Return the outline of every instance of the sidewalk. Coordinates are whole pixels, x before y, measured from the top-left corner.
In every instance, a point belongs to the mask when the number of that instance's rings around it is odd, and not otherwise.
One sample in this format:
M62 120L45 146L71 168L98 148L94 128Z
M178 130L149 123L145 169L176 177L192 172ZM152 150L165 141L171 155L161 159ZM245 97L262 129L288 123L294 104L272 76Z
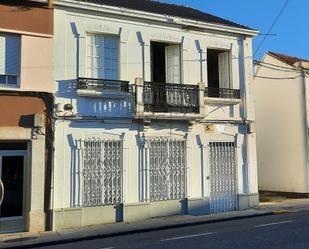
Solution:
M289 212L309 211L309 199L288 199L278 202L269 202L261 203L260 207L243 211L232 212L220 214L216 214L201 216L182 215L156 218L132 223L118 223L98 226L94 226L82 228L70 229L54 232L30 233L0 234L0 248L30 248L33 246L45 246L78 241L88 239L103 238L124 235L133 233L137 233L194 225L246 218L267 215L277 214Z

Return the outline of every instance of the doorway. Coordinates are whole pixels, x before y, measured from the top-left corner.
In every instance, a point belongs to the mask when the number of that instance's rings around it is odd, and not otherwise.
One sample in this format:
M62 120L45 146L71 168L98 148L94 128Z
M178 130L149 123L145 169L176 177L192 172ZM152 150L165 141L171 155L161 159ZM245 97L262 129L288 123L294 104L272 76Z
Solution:
M209 185L210 193L210 213L220 213L234 211L238 210L237 193L237 173L236 166L237 168L236 149L236 142L209 142L209 167L210 187Z
M0 199L1 203L0 208L0 233L23 231L25 229L24 224L24 187L25 155L23 151L0 151L0 180L1 184Z

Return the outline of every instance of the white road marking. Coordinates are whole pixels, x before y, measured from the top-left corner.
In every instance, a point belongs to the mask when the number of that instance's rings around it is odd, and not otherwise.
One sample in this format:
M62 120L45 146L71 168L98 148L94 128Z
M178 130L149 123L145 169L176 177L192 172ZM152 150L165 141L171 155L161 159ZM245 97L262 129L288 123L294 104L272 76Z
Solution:
M194 237L205 236L215 234L213 233L209 232L211 233L205 233L192 235L177 237L171 238L160 240L161 242L168 241L177 240L190 238Z
M106 248L100 248L103 249L114 249L114 247L108 247Z
M261 225L257 225L254 227L258 228L259 227L263 227L277 225L289 223L296 222L293 220L289 221L285 221L273 223L263 224Z

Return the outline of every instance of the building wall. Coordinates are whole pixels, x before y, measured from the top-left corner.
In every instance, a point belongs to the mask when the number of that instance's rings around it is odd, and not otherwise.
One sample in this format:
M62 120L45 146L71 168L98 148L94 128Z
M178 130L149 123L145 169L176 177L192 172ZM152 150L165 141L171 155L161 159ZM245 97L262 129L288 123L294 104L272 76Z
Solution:
M53 35L53 10L48 8L47 8L46 4L36 3L30 1L16 0L10 1L3 1L0 4L0 11L1 15L0 24L1 29L10 30L8 31L14 30L19 33L20 32L25 32L45 34Z
M207 81L206 48L213 48L231 50L231 75L232 87L236 89L243 88L245 80L242 75L244 72L243 56L244 38L237 36L208 32L184 31L167 24L163 27L157 23L151 21L144 23L132 18L124 17L111 16L107 14L80 10L75 12L59 7L55 9L55 54L55 77L56 85L55 92L58 103L71 103L76 107L72 114L103 116L123 116L130 117L131 108L123 108L123 112L111 113L109 107L110 101L97 98L76 97L76 77L86 77L86 33L94 33L119 36L120 42L120 79L129 81L133 84L136 78L143 78L143 63L145 67L145 81L151 81L150 48L150 41L158 41L177 44L182 44L182 55L183 59L182 82L186 84L190 84L197 85L203 79L207 87ZM213 105L208 107L206 116L210 119L233 119L240 120L242 107L241 105L237 105L225 107L223 106ZM119 100L118 106L126 105L127 100ZM202 62L200 57L199 46L202 50ZM77 51L79 55L79 61L77 58ZM144 50L144 61L142 55ZM102 105L102 109L97 107Z
M53 91L53 74L54 70L53 63L53 38L49 37L38 37L34 36L22 35L21 44L21 75L20 90L34 91L51 92Z
M237 142L237 192L239 196L240 208L257 205L257 191L255 143L255 133L247 135L245 120L249 116L254 121L252 86L252 61L246 60L252 56L251 38L245 39L241 36L224 33L210 32L185 31L170 24L163 26L154 21L143 22L129 17L110 15L106 13L72 9L56 6L55 13L54 65L55 69L55 103L65 104L69 103L73 105L73 111L58 113L59 116L55 126L55 160L53 204L54 216L54 229L59 229L85 225L113 222L117 220L116 213L117 207L109 206L88 209L72 204L72 167L74 167L74 141L87 137L105 138L118 136L124 133L124 153L123 220L130 221L142 218L183 213L182 204L176 201L155 203L145 202L140 198L139 167L141 160L139 156L140 140L141 136L166 136L187 137L187 164L188 170L187 187L188 207L202 208L204 214L209 207L209 175L208 146L210 141ZM207 72L206 55L207 48L225 49L231 51L231 67L232 88L241 89L242 101L234 105L219 104L207 105L206 119L190 126L188 121L166 120L149 120L145 123L141 120L134 120L134 97L125 99L116 99L100 97L78 97L76 89L77 77L86 77L86 33L94 33L120 36L120 79L129 81L133 85L136 78L144 78L146 82L151 80L150 49L150 42L155 41L182 44L182 83L196 85L202 80L207 83ZM219 125L220 129L207 130L207 124ZM94 218L97 213L104 214L98 219ZM203 48L200 55L198 47ZM248 144L251 145L248 153ZM247 108L249 102L251 106ZM93 215L88 213L93 211Z
M179 138L187 136L187 197L189 201L208 200L210 195L209 190L209 177L208 144L212 141L224 141L237 142L237 193L240 197L245 194L249 194L247 187L247 172L243 165L247 163L246 148L245 131L244 127L233 125L225 125L225 132L205 132L205 126L200 124L194 125L191 131L188 131L188 127L186 123L182 123L175 121L154 121L146 132L142 132L143 128L142 124L138 122L123 124L115 122L110 124L106 124L97 122L85 122L58 120L55 128L56 134L55 149L54 193L53 191L54 201L53 205L54 215L54 230L89 224L85 221L93 216L89 213L85 214L86 210L79 205L75 205L71 200L75 194L73 190L78 186L72 186L72 171L76 167L76 141L87 138L105 139L117 137L124 133L123 168L123 203L124 207L123 216L124 220L129 221L157 216L168 215L167 210L161 208L169 203L164 201L154 207L155 203L144 202L140 197L140 193L142 186L140 180L140 167L143 163L140 158L139 151L141 147L142 134L148 137L162 136ZM97 212L104 212L109 215L96 220L94 219L92 224L99 224L117 221L115 215L115 206L106 207L97 208ZM181 208L174 205L165 207L171 208L170 213L177 214L181 214ZM199 203L199 209L203 209L204 214L206 214L210 203L206 201L201 208ZM257 203L250 203L254 206ZM139 215L135 216L136 211Z
M259 189L269 191L297 192L304 193L308 192L307 179L307 153L305 121L305 117L304 86L296 72L285 72L284 69L280 70L275 70L260 66L256 66L257 76L268 77L271 79L260 78L256 77L254 81L255 88L256 108L257 132L258 164ZM289 66L270 56L266 55L263 60L263 62L289 68ZM274 78L280 78L278 81Z
M0 85L0 106L1 110L0 127L0 141L18 142L19 141L27 142L27 149L25 157L24 176L24 187L23 192L25 199L23 209L23 217L24 231L36 232L45 230L48 225L46 216L49 206L50 196L49 196L51 184L50 179L52 144L52 137L51 120L53 104L53 99L50 93L53 91L53 9L49 9L45 3L35 3L32 1L12 0L14 1L1 1L0 6L0 33L6 35L13 35L20 37L20 61L13 62L20 64L18 85ZM14 218L7 220L0 232L7 231L14 228ZM34 122L34 114L40 114L44 117L42 127L35 127ZM5 54L3 58L7 56L15 56Z
M35 114L43 114L46 109L45 104L41 98L32 97L10 96L0 96L0 104L1 112L0 127L22 127L23 125L27 127L31 126L31 116Z
M0 86L0 89L5 90L14 90L46 92L53 92L53 73L54 69L53 64L53 9L49 9L46 4L36 3L29 1L21 1L15 0L13 1L8 1L0 4L0 11L1 15L0 26L0 33L7 34L12 34L20 36L21 51L20 56L20 79L17 85L8 87Z

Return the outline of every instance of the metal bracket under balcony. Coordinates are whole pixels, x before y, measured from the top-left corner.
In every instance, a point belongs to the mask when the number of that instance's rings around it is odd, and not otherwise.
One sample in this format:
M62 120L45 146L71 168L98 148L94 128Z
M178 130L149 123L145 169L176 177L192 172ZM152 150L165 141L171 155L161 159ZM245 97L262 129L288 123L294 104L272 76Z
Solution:
M129 81L111 80L106 79L84 78L78 78L77 87L77 93L79 96L92 97L96 97L117 98L125 98L130 94L129 87Z
M194 85L175 84L165 83L161 83L145 82L143 92L143 100L144 104L145 112L166 113L172 113L170 112L179 113L192 113L199 114L199 87Z
M220 88L206 87L205 90L204 94L205 98L205 104L212 105L235 105L241 103L240 89L236 89Z

